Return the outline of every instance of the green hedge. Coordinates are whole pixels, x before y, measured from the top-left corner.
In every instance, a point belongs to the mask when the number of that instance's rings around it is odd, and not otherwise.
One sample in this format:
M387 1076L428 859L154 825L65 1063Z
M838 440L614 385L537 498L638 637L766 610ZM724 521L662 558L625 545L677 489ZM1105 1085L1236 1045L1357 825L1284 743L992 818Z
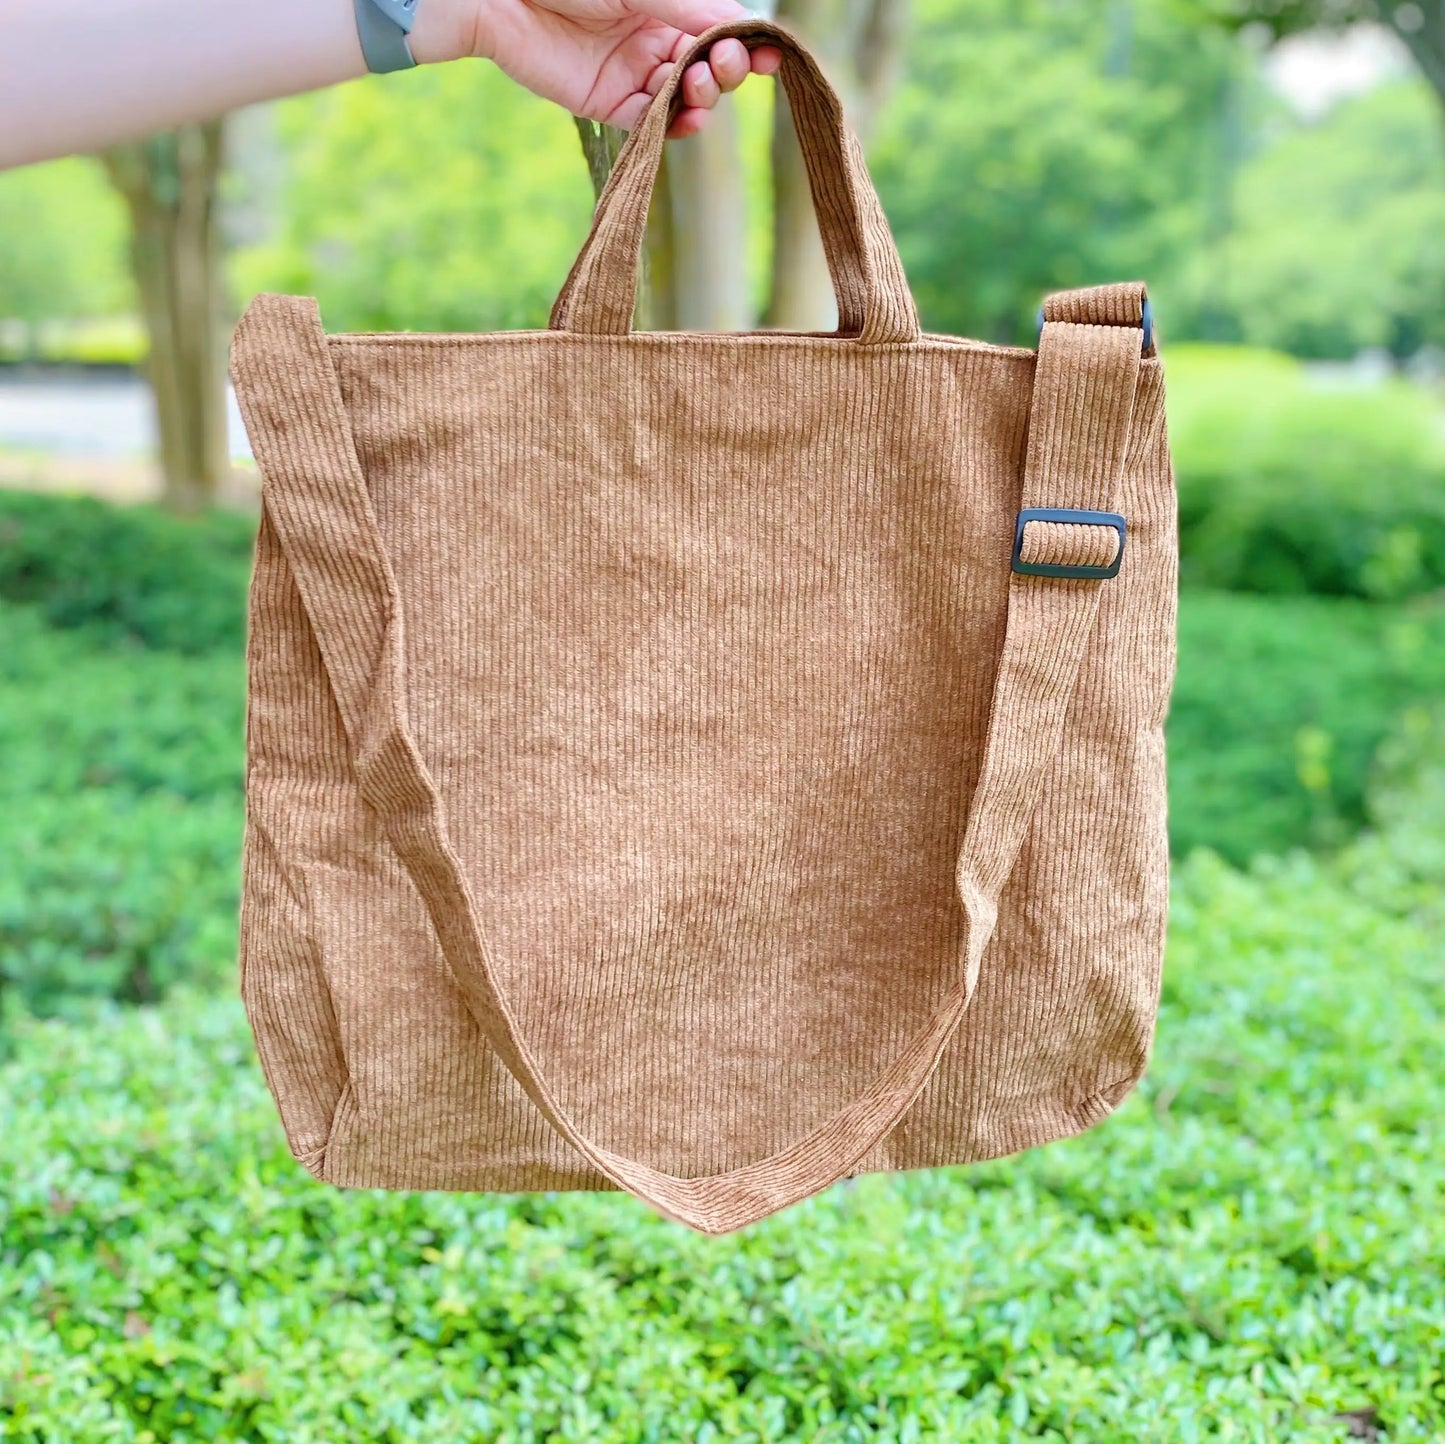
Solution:
M234 968L237 852L242 826L241 798L243 677L241 657L231 648L201 658L146 651L122 644L97 646L92 635L48 628L37 608L0 605L0 859L0 1009L64 1010L89 995L150 999L179 981L215 980Z
M1417 701L1445 697L1445 605L1387 606L1343 599L1266 597L1192 591L1181 598L1179 666L1168 727L1172 846L1177 855L1205 845L1241 864L1260 852L1281 852L1294 846L1337 846L1364 823L1372 757L1402 711Z
M1166 356L1171 436L1179 484L1182 575L1185 584L1268 593L1400 598L1445 586L1445 411L1425 390L1399 381L1361 389L1312 379L1301 363L1272 353L1228 348L1177 347Z
M1425 923L1364 901L1327 866L1302 858L1242 875L1203 855L1180 870L1157 1058L1141 1093L1086 1137L977 1169L860 1180L736 1238L697 1238L617 1196L485 1197L330 1191L289 1161L235 1004L176 999L161 1009L100 1013L91 1025L25 1023L0 1081L7 1117L0 1192L0 1434L21 1444L249 1440L307 1444L454 1440L469 1444L809 1441L1339 1441L1347 1410L1373 1420L1397 1443L1445 1438L1439 1323L1445 1312L1440 1043L1445 1021L1437 937Z
M149 506L115 506L95 499L0 490L0 600L37 603L48 621L61 628L84 627L106 639L136 641L146 646L195 653L241 646L244 638L244 598L253 547L255 520L224 511L185 520Z

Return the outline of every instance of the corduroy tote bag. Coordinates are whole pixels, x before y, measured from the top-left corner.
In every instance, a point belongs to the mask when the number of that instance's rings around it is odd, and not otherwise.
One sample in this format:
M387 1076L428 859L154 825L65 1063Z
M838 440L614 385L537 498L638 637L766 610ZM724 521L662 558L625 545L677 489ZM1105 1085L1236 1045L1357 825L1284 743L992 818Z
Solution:
M740 1228L854 1173L977 1161L1075 1133L1103 1118L1142 1073L1156 1009L1167 893L1163 721L1173 669L1176 541L1161 378L1138 284L1066 293L1047 301L1038 352L922 334L889 230L835 95L798 41L777 26L751 20L710 31L674 72L621 154L547 331L477 335L325 335L313 301L262 295L238 327L232 368L264 483L251 616L242 983L261 1058L297 1159L336 1185L450 1190L627 1189L665 1215L712 1234ZM632 333L638 254L677 79L710 42L727 35L779 45L841 312L836 334Z

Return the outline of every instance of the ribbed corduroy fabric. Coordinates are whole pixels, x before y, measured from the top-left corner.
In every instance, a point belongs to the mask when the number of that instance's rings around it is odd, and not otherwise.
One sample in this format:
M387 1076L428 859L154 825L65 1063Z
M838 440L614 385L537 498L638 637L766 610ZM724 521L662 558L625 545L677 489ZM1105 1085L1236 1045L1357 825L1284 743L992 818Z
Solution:
M1157 999L1167 888L1162 724L1173 668L1175 521L1158 360L1140 355L1142 286L1107 287L1049 298L1038 354L921 334L888 228L834 95L800 45L778 27L750 20L711 31L779 44L840 304L839 333L630 334L636 262L672 99L666 86L624 150L547 332L457 336L324 334L313 302L260 296L238 327L232 369L264 480L252 612L242 980L260 1054L296 1157L337 1185L460 1189L627 1188L665 1214L709 1233L739 1228L857 1171L971 1162L1074 1133L1104 1117L1143 1071ZM1009 563L1021 507L1119 512L1128 523L1120 573L1107 581L1015 574ZM1120 545L1111 527L1033 520L1021 536L1022 562L1108 567Z

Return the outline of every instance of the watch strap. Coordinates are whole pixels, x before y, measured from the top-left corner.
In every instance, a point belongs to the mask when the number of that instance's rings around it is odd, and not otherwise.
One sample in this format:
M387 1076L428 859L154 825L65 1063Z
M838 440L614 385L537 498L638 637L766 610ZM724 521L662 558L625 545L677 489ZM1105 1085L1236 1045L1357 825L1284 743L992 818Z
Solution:
M385 73L414 67L416 62L407 39L413 25L418 0L354 0L357 29L368 70L373 73Z

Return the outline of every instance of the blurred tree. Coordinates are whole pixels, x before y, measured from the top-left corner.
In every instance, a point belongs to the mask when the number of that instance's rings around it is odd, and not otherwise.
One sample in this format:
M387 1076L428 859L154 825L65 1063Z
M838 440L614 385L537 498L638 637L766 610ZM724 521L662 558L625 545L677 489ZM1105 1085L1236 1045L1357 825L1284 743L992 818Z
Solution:
M94 160L73 158L0 173L0 323L6 328L0 349L25 359L38 353L42 326L61 320L89 320L123 311L132 300L125 257L125 210Z
M626 138L626 132L612 126L580 117L573 117L587 164L595 198L600 197Z
M1237 177L1235 226L1220 244L1223 300L1244 340L1305 356L1346 358L1366 347L1382 347L1403 358L1427 343L1445 347L1445 219L1445 135L1436 123L1428 88L1414 79L1392 84L1342 104L1320 123L1295 122L1246 163Z
M147 370L155 398L165 502L176 510L195 510L213 502L229 470L223 333L224 291L218 212L218 186L223 156L223 121L181 127L110 151L104 157L107 169L131 211L133 268L148 338Z
M806 40L841 95L852 128L865 143L870 139L878 116L901 70L909 0L780 0L777 16ZM773 206L773 246L770 297L766 317L768 326L791 330L829 329L837 323L836 303L818 231L806 171L787 102L779 86L772 142Z
M1227 26L1262 25L1277 38L1312 29L1342 29L1361 22L1379 23L1391 30L1405 45L1441 104L1445 106L1445 0L1181 0Z
M653 286L660 305L656 323L659 328L716 331L747 330L754 321L748 283L748 195L744 172L739 96L730 94L719 103L707 128L686 142L666 146L660 183L670 239L665 288Z
M240 248L235 271L242 293L271 289L316 295L335 329L420 329L461 331L545 324L548 309L587 228L592 192L579 159L577 134L564 111L525 92L492 67L453 65L360 81L279 104L276 129L284 164L277 199L278 225L264 242Z
M1217 162L1221 98L1230 74L1247 75L1251 59L1227 35L1182 16L1171 0L1146 0L1095 7L1034 0L919 0L906 84L883 120L873 151L875 177L892 220L925 322L935 329L1032 344L1035 307L1047 290L1139 275L1155 277L1174 271L1204 229L1206 179Z

